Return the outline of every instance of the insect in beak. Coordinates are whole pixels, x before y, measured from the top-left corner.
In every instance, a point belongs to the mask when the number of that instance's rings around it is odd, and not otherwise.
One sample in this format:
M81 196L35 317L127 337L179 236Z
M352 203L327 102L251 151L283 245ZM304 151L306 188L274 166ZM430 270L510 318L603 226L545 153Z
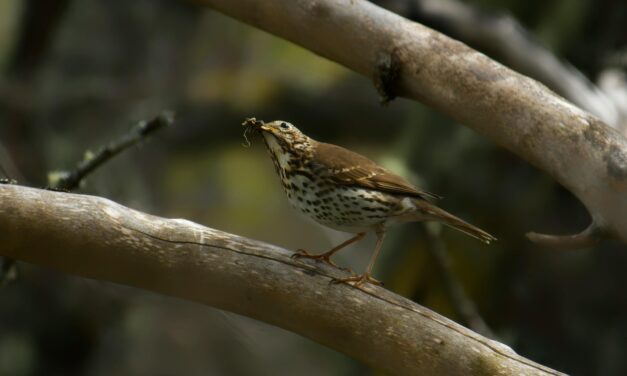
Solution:
M258 120L254 118L248 118L241 124L245 127L244 130L244 143L241 145L248 149L252 144L248 138L248 134L251 132L257 132L265 126L263 120Z
M253 117L251 118L247 118L242 124L245 128L243 134L245 141L242 145L245 147L250 147L251 143L248 137L251 132L271 131L271 127L268 127L262 120L258 120Z

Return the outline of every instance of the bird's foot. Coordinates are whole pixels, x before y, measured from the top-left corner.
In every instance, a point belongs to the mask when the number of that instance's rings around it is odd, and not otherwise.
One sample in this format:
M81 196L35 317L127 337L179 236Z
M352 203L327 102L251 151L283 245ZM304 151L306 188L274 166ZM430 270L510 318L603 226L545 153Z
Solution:
M365 284L368 283L379 286L383 286L383 282L379 281L374 278L368 273L363 274L344 278L334 278L330 283L337 284L343 283L359 288Z
M311 254L305 250L299 249L290 257L295 259L298 258L307 258L319 261L327 264L331 266L348 272L352 274L354 272L350 268L340 267L334 262L330 259L330 255L328 253L318 254L320 255Z

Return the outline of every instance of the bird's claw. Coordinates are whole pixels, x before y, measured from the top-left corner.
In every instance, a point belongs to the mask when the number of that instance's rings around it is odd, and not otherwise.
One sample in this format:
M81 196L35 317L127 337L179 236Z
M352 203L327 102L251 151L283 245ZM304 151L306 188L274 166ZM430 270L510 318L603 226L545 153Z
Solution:
M365 273L363 274L349 277L341 278L333 278L331 281L332 284L347 284L351 286L359 288L365 284L368 283L379 286L383 286L383 282L380 281L370 276L370 274Z
M303 249L298 249L295 253L290 256L294 259L301 258L307 258L322 262L331 266L350 273L353 274L353 272L350 268L340 267L334 262L331 260L329 255L325 253L318 255L312 254Z

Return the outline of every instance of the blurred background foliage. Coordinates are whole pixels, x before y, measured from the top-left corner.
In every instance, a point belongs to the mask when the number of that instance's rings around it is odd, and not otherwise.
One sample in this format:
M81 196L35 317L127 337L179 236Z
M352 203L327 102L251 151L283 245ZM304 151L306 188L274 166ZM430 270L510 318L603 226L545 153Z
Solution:
M398 99L383 108L370 81L299 47L211 11L182 1L157 0L2 0L0 4L0 161L6 174L25 185L45 187L50 171L71 168L87 152L124 133L133 121L151 117L165 108L177 111L177 124L110 162L88 178L79 192L107 197L128 206L160 216L185 218L216 228L295 249L323 250L348 235L322 229L298 216L288 206L262 143L255 139L251 148L243 147L241 121L246 117L290 120L312 137L352 148L405 175L421 187L445 196L441 206L498 236L499 242L489 247L448 229L432 228L446 245L450 268L497 337L531 359L572 374L627 375L627 272L627 253L624 245L608 242L587 250L563 252L538 248L523 237L527 230L574 234L590 222L582 204L542 172L447 117L414 102ZM225 312L121 286L74 277L20 263L20 279L0 290L0 375L175 375L242 374L355 375L370 371L349 358L289 332ZM626 46L627 5L619 1L571 1L475 0L482 12L510 12L544 45L594 79L609 54ZM391 230L375 273L390 289L459 321L428 252L429 242L420 223ZM374 241L370 239L338 255L338 263L362 270Z

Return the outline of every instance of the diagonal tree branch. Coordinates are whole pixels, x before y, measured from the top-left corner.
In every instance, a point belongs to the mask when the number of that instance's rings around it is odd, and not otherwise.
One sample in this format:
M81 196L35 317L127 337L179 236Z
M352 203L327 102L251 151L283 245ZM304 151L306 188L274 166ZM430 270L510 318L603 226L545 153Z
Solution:
M295 332L354 357L375 368L399 375L479 375L492 374L515 375L555 375L562 374L521 357L505 345L481 336L429 310L379 287L369 285L363 290L344 285L330 284L331 279L344 273L331 267L291 259L288 251L268 244L215 230L181 219L166 219L142 213L98 197L42 190L11 185L0 185L0 255L56 269L71 274L129 285L239 313Z
M50 183L53 188L65 190L73 190L77 188L85 177L112 158L141 141L145 139L153 133L163 128L172 124L174 120L174 113L170 111L163 111L161 114L149 120L142 120L136 123L126 134L102 147L96 153L87 153L84 159L77 165L75 169L68 171L58 171L51 174L52 178Z
M466 2L455 0L378 0L373 2L385 8L415 21L424 23L489 55L515 70L539 81L580 107L627 135L627 109L612 100L612 97L591 82L579 71L565 61L561 61L550 51L539 44L514 17L507 14L483 11Z
M221 12L298 44L364 75L374 78L378 88L386 87L385 99L400 95L420 101L447 114L550 174L557 181L579 198L591 213L594 228L600 229L599 233L618 238L627 244L627 139L597 118L573 105L534 80L519 74L461 43L363 0L240 0L195 0ZM388 72L395 72L392 82L381 83Z

